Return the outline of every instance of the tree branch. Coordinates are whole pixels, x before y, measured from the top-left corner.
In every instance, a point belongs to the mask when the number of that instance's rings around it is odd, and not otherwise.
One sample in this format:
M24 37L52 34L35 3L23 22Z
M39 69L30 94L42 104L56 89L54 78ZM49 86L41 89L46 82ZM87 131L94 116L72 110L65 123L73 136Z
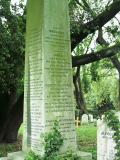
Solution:
M79 27L80 29L75 32L71 34L71 46L72 50L85 38L91 33L93 33L97 30L101 28L103 26L115 16L120 10L120 0L115 0L112 4L107 7L106 10L105 10L95 18L91 21L84 24Z
M106 48L95 53L94 52L89 54L77 56L73 56L72 59L72 67L76 67L80 65L83 65L91 63L97 61L102 60L102 59L111 57L115 55L119 52L120 48L120 44L116 44L116 45L109 47Z
M98 35L97 42L102 46L107 46L105 47L109 46L109 44L103 37L103 35L102 28L101 28L98 33ZM120 63L117 57L118 56L112 56L114 57L110 57L110 59L114 66L118 71L120 74Z

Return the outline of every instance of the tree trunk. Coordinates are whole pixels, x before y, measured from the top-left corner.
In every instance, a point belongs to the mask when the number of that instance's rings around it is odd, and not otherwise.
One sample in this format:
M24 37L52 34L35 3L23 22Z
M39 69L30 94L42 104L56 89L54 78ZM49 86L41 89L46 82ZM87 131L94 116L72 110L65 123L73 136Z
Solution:
M75 89L75 96L77 107L78 110L79 108L79 117L81 120L81 116L85 113L86 113L86 109L83 95L81 83L80 76L80 65L77 69L76 73L73 77L73 81Z
M23 94L19 97L17 101L14 100L15 96L13 93L11 96L6 94L5 96L5 94L0 96L0 102L1 102L0 104L2 104L1 109L2 109L0 113L0 142L9 142L11 143L16 141L17 139L18 130L22 122L23 118Z

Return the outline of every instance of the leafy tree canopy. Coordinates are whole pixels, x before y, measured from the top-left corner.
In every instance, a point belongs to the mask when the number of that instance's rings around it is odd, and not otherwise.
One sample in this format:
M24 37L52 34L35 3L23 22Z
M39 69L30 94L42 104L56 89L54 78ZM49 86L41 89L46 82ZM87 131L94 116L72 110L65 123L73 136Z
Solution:
M22 14L18 12L18 9L23 8L22 2L21 4L20 2L19 6L15 5L13 6L10 2L10 0L4 0L0 1L0 25L0 78L0 88L1 88L0 92L5 92L9 93L14 89L15 89L18 84L19 84L23 77L23 73L24 55L24 43L25 23L25 15L20 15Z

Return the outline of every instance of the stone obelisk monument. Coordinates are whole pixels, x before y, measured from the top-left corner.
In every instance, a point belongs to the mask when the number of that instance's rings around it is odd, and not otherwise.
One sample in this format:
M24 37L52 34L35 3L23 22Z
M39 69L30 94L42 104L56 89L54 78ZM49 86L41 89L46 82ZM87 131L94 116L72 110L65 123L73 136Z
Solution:
M60 130L64 139L64 144L62 150L60 151L65 152L68 150L76 151L76 145L75 124L74 117L75 109L73 106L73 100L72 77L71 52L70 47L70 32L69 21L68 4L68 0L28 0L27 13L27 23L26 44L25 67L24 103L24 123L23 146L23 151L31 150L40 155L44 154L43 136L41 139L41 135L42 135L50 130L53 126L55 120L59 120Z

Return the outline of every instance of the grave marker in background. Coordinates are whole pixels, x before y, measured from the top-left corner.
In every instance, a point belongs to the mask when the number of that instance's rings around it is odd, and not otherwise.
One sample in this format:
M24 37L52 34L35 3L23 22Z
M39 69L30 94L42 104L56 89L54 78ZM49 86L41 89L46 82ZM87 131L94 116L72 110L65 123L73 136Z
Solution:
M80 124L80 121L78 116L77 119L75 121L76 127L78 128Z
M116 151L115 148L115 143L112 137L114 132L110 129L109 128L105 123L103 119L102 120L98 120L97 123L97 160L114 160Z
M89 116L89 120L91 123L94 122L93 115L91 114L87 115Z
M86 114L84 114L82 115L81 124L85 124L89 122L88 115Z

